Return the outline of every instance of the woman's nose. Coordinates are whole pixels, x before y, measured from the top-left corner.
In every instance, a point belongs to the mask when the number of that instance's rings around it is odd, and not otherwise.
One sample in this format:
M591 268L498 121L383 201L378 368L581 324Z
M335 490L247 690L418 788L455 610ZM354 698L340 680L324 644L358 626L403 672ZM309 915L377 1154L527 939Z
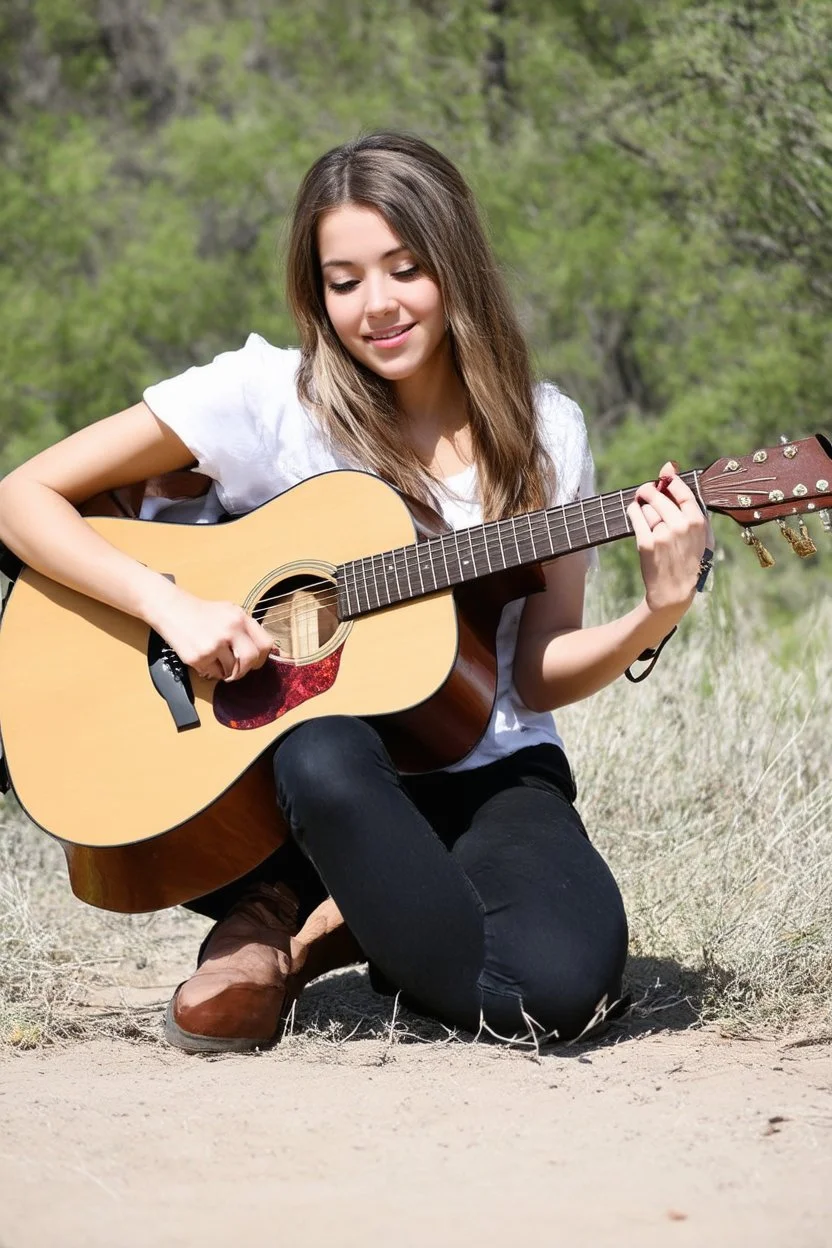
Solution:
M387 314L396 307L396 301L388 283L384 279L367 280L365 310L367 317L376 317Z

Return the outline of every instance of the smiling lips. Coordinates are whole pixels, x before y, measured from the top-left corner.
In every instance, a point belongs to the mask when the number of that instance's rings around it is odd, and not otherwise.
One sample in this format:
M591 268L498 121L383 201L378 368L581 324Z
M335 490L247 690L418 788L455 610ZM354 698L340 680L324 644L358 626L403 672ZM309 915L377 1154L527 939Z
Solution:
M415 322L408 325L396 327L365 336L365 340L374 345L383 348L390 348L398 346L405 341L411 330L415 327Z

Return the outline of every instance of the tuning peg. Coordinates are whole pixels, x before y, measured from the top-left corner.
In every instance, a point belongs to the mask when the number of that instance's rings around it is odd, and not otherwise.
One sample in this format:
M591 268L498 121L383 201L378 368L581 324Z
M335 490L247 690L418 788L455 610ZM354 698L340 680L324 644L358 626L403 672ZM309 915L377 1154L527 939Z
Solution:
M749 546L753 547L762 568L768 568L774 566L775 560L773 556L756 536L749 527L742 529L744 542Z
M821 518L824 532L828 534L832 534L832 512L828 509L822 509L819 513Z
M803 559L818 552L801 515L798 521L799 531L795 532L786 522L783 518L778 519L778 524L783 536L789 543L796 554Z

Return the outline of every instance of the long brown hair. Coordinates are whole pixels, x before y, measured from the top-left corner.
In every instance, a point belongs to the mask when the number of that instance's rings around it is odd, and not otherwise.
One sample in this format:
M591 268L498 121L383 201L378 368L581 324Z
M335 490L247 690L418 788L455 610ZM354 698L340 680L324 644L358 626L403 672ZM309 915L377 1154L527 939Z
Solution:
M455 365L467 394L470 431L484 519L498 519L546 505L551 499L553 468L543 446L536 417L529 354L507 291L479 219L473 195L455 165L434 148L418 138L399 133L375 132L328 151L308 171L297 194L287 258L287 295L301 338L301 362L297 379L299 397L316 414L325 431L353 459L415 497L429 498L436 483L404 438L392 386L350 355L338 338L326 312L316 230L323 213L348 204L376 209L441 291Z

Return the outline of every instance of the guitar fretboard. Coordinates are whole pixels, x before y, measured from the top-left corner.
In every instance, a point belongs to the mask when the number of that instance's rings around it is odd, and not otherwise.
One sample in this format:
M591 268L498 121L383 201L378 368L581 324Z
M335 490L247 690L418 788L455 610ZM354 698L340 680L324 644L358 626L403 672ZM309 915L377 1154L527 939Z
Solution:
M634 499L637 486L514 517L461 529L342 564L337 570L338 614L342 620L356 617L505 570L544 561L614 541L634 533L626 510ZM698 496L698 470L681 475Z

